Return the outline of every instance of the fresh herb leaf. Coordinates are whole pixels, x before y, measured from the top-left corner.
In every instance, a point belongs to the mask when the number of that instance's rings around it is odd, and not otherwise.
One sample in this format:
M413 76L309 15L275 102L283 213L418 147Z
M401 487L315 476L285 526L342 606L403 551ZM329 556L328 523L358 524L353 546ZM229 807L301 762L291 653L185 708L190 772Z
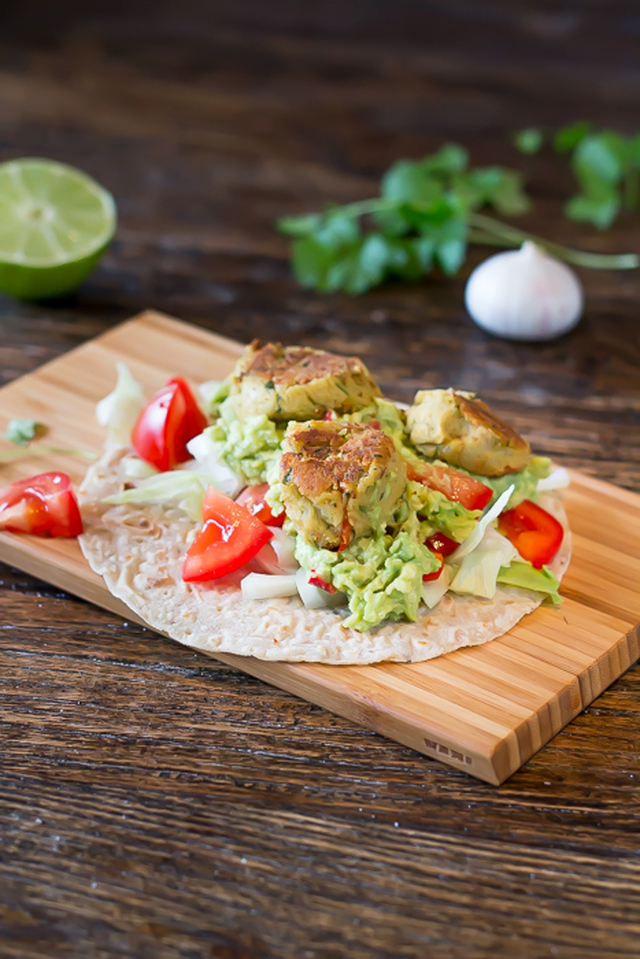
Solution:
M8 424L5 435L9 441L18 446L27 447L30 441L43 432L44 425L32 419L13 419Z
M545 241L479 212L487 206L508 217L524 213L530 206L520 173L499 167L468 168L468 152L455 144L447 144L434 154L417 161L402 159L393 164L382 179L380 196L329 209L322 213L286 217L277 222L278 230L292 238L292 269L301 286L327 293L361 294L391 278L413 282L437 266L447 275L454 275L464 263L469 242L514 247L530 238L553 254L577 265L613 269L632 269L640 264L637 255L608 256L571 250ZM612 134L590 146L591 133L583 127L564 137L581 151L575 165L582 178L583 194L571 200L568 209L575 219L586 219L603 226L612 221L621 203L634 204L638 196L637 168L640 164L640 137L627 141Z
M580 121L558 130L554 137L553 142L555 151L559 153L569 153L576 148L579 143L591 132L591 123L584 121Z
M514 145L519 151L525 154L530 155L537 153L541 148L543 144L543 134L541 130L537 128L526 128L516 133L513 138Z
M559 131L554 138L554 146L557 152L572 154L572 167L581 189L580 193L570 199L565 208L566 215L573 220L589 222L601 229L606 229L612 224L621 209L634 210L639 204L640 152L640 136L626 137L616 131L608 130L594 131L588 123L581 122Z

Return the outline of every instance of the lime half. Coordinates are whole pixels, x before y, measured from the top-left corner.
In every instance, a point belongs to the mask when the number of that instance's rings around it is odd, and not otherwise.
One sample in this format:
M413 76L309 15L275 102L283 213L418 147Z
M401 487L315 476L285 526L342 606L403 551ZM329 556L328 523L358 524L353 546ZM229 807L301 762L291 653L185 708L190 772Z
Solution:
M86 174L72 167L51 160L35 158L20 158L0 164L0 290L21 299L40 299L58 296L76 288L97 263L114 235L116 224L116 208L112 195Z

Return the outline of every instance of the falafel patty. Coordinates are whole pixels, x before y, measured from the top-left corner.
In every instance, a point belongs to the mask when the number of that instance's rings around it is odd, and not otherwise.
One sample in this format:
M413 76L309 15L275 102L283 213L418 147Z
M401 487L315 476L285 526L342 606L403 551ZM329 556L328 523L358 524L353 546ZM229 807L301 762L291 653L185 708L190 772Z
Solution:
M439 458L454 466L459 466L471 472L493 477L520 471L526 467L532 454L529 443L511 426L491 411L485 403L470 393L446 389L436 389L418 392L407 414L407 424L413 444L426 456Z
M338 414L352 413L370 404L381 392L364 364L356 357L347 357L309 348L270 343L262 345L256 340L247 349L238 362L231 377L231 394L236 396L237 412L240 417L262 414L275 421L308 420L321 417L328 410L335 410Z
M320 548L334 549L343 548L354 538L367 532L383 529L390 521L407 481L406 465L389 436L375 426L335 421L315 421L289 425L280 464L281 498L288 518L294 522L299 534L308 542Z

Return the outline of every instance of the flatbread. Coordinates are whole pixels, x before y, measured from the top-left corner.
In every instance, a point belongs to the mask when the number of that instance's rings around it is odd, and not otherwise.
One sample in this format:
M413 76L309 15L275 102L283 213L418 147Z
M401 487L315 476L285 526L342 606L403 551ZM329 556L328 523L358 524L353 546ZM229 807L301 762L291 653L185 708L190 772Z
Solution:
M543 595L512 587L499 587L493 600L447 594L431 612L424 607L417 622L389 623L365 632L343 627L340 611L306 609L297 598L244 601L239 585L248 568L209 583L189 584L182 582L181 571L184 554L197 531L189 517L177 508L155 505L133 505L105 506L103 498L122 491L126 480L124 464L128 450L121 448L110 450L89 470L79 493L85 531L78 539L91 568L103 577L109 590L154 629L186 645L210 653L225 652L272 660L319 662L329 664L368 664L384 661L414 662L427 660L463 647L482 644L505 633L542 602ZM556 496L549 496L544 504L562 522L566 532L560 552L549 566L560 580L568 565L571 549L566 517Z

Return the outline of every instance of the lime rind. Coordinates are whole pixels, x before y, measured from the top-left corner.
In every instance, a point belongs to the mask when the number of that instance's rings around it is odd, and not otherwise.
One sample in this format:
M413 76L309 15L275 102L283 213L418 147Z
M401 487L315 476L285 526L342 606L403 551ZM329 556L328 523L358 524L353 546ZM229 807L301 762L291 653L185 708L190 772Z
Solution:
M0 290L24 299L36 299L59 295L77 286L94 266L107 247L115 232L117 217L115 203L111 194L85 173L62 163L36 158L23 158L0 163Z

